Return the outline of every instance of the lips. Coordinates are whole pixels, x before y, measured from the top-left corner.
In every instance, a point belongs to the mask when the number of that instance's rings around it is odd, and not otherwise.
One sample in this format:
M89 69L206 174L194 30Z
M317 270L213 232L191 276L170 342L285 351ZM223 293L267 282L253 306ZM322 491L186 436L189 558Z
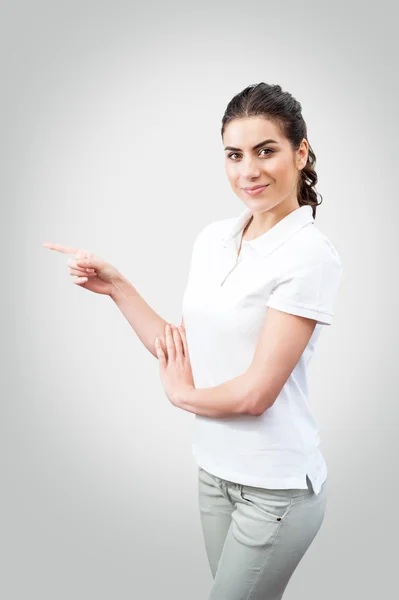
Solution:
M266 184L268 185L260 186L255 186L255 188L243 188L243 192L244 191L246 195L253 197L261 194L268 188L270 184Z
M252 187L248 187L242 188L246 191L252 191L261 188L266 187L270 184L262 184L264 185L260 185Z

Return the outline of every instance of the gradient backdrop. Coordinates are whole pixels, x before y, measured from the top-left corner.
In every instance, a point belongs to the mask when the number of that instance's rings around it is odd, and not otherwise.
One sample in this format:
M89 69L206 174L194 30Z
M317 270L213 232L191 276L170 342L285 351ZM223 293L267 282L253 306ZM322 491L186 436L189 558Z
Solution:
M0 15L1 106L0 167L2 268L1 485L1 558L0 597L5 600L120 600L143 599L206 600L212 583L202 538L197 503L197 470L190 451L194 415L174 408L163 393L156 359L146 350L111 299L91 293L73 284L66 268L67 256L43 248L46 241L87 248L117 266L162 317L178 324L194 236L210 221L239 215L244 205L233 193L226 179L220 129L222 115L230 98L252 82L278 83L301 102L311 145L315 149L322 202L315 223L336 244L345 268L333 326L324 329L309 372L311 403L320 426L323 452L329 468L329 497L325 523L288 584L284 600L393 599L397 585L398 491L397 295L398 219L398 118L397 18L393 1L325 3L304 2L169 2L3 0Z

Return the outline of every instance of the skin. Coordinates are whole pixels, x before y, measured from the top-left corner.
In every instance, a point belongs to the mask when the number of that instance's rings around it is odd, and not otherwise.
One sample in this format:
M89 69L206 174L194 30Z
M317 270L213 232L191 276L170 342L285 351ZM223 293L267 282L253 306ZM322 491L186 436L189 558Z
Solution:
M309 148L307 140L303 139L298 150L293 152L289 141L281 133L276 125L263 117L258 116L231 120L226 127L223 136L223 143L225 150L225 169L228 180L233 191L252 212L253 216L243 232L243 239L250 240L262 235L288 214L299 207L296 190L301 169L306 165ZM250 197L242 188L263 184L271 184L262 193ZM272 143L266 144L255 150L252 147L267 139L277 140L278 144ZM226 147L238 148L237 152L226 148Z
M72 283L80 286L90 291L101 294L108 295L112 293L114 282L120 275L117 269L99 257L87 250L60 244L47 242L42 245L51 250L64 254L75 257L68 259L67 264L69 273L72 277Z
M158 337L155 342L157 354L159 361L159 371L161 380L165 393L172 405L182 409L181 402L191 390L195 390L185 330L183 324L177 328L168 324L165 327L165 339L162 338L162 344ZM167 354L163 351L162 345L166 347Z

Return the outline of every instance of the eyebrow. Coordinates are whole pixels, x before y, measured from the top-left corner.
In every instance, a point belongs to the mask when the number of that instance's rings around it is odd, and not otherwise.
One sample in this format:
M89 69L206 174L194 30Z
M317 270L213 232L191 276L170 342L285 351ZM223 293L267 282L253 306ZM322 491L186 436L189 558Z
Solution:
M252 149L255 150L266 144L270 144L274 143L278 144L279 143L275 140L271 139L267 139L254 146ZM227 150L235 151L239 151L242 149L229 146L227 146L223 149L226 151Z

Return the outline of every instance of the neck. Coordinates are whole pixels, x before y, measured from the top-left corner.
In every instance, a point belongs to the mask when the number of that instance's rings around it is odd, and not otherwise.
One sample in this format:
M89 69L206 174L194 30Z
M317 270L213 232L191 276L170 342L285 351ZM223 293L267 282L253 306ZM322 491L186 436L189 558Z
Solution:
M296 200L290 203L289 207L278 205L272 209L265 211L253 214L244 229L242 238L248 241L250 241L260 236L269 230L281 220L289 214L300 207L299 202Z

